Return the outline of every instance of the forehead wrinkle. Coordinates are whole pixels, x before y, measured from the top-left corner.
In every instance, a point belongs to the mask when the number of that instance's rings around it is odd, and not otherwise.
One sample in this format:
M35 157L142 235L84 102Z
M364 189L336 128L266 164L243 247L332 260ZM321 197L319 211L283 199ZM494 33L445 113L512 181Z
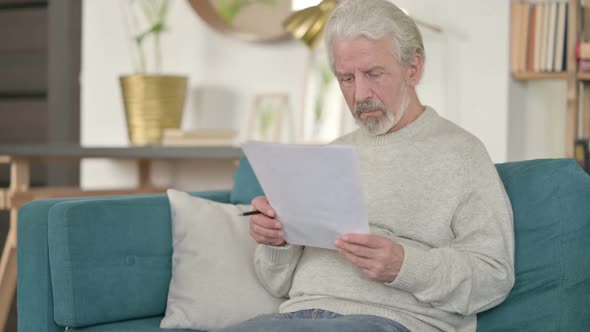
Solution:
M386 62L388 62L387 58L391 57L395 63L399 64L397 57L391 46L391 41L387 39L376 40L372 40L364 38L356 38L354 39L337 39L332 42L334 72L340 74L347 74L351 72L359 71L364 72L372 70L376 67L387 68ZM376 45L386 46L386 49L381 48Z

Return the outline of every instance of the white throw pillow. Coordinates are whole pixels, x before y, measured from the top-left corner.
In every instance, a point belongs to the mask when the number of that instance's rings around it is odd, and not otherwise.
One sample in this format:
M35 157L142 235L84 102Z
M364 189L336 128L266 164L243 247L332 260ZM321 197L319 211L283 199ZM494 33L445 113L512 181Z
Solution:
M248 207L220 203L192 196L176 190L167 190L172 216L173 255L172 260L172 273L165 316L160 324L160 328L182 328L208 330L226 327L262 314L277 312L280 303L284 300L273 296L265 290L258 280L253 267L253 257L256 243L249 235L247 217L238 216Z

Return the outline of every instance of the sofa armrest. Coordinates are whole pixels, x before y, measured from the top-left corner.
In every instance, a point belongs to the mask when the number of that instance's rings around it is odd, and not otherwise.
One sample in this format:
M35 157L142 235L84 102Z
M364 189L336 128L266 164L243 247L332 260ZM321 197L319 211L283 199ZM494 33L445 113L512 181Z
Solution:
M48 212L52 206L65 200L61 199L52 199L28 203L19 209L17 239L18 246L17 253L18 268L17 295L18 329L22 332L53 332L64 331L64 329L55 324L53 317L53 296L49 269L48 242L47 232L48 226Z
M63 331L62 326L83 326L113 321L157 315L164 313L170 276L171 244L170 215L169 205L165 194L154 195L99 197L68 199L42 200L26 204L19 210L18 235L18 291L19 331ZM191 193L195 195L221 202L229 201L229 191Z

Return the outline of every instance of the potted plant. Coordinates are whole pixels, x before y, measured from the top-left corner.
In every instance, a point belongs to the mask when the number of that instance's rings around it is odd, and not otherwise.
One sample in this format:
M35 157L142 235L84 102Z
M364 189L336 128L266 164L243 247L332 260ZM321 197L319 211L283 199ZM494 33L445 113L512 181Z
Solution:
M132 145L145 145L160 144L163 130L167 128L179 128L181 123L188 80L186 76L167 75L161 74L162 50L160 41L162 33L166 31L170 0L127 0L125 4L127 29L131 37L131 45L135 73L119 77L125 110L129 140ZM153 64L153 70L149 69L149 63L146 51L147 46L152 46Z

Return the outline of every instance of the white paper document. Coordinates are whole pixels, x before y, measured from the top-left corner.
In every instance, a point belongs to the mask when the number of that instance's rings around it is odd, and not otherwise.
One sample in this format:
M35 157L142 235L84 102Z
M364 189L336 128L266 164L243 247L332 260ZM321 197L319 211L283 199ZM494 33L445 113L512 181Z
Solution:
M310 145L278 144L249 141L241 145L254 171L269 202L277 214L277 219L282 223L286 241L292 244L334 249L334 241L343 235L349 233L369 234L367 210L360 175L360 169L356 149L348 145Z

